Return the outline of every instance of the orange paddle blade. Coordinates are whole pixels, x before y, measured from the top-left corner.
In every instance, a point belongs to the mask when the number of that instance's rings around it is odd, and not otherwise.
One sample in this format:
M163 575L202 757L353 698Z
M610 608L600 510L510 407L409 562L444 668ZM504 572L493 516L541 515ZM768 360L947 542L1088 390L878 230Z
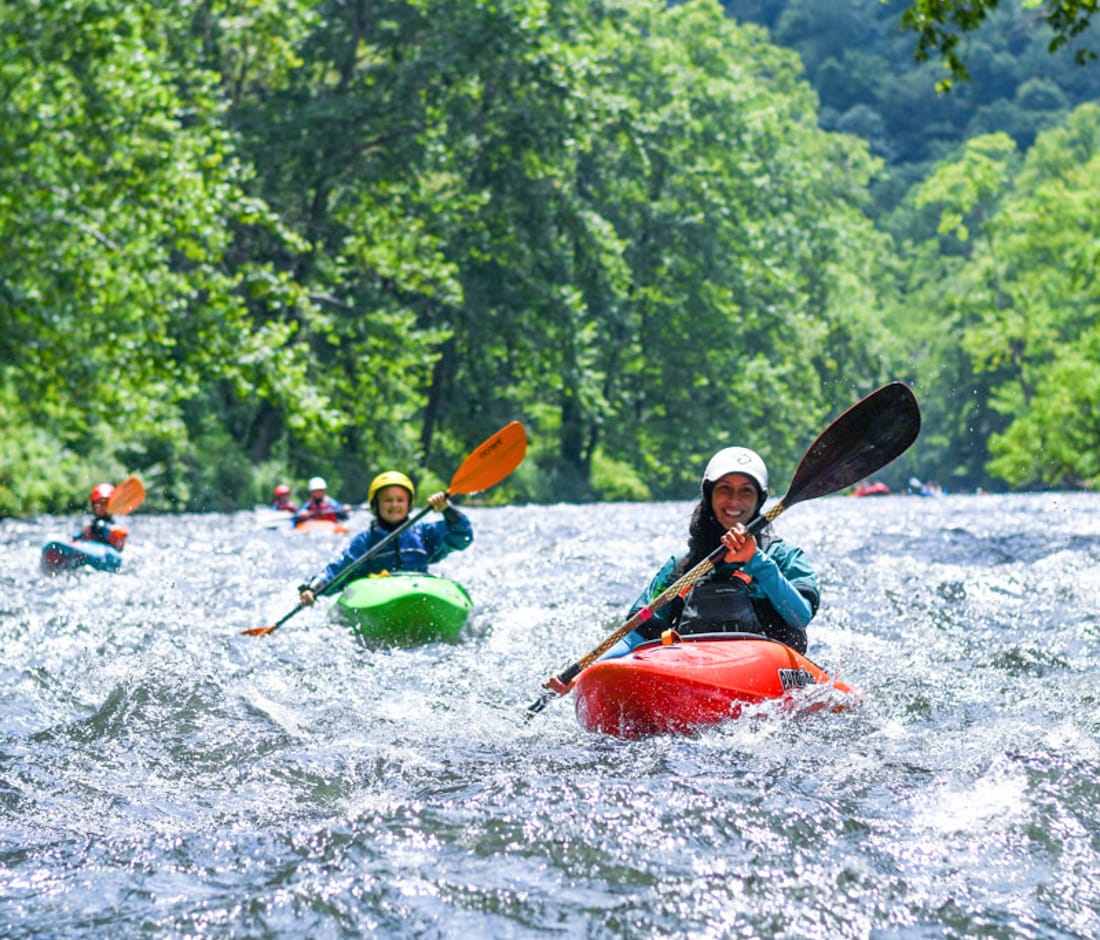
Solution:
M117 485L108 500L108 511L112 514L128 514L135 510L145 499L145 488L139 477L132 476Z
M448 490L451 495L477 493L496 485L520 465L525 455L527 444L525 429L519 421L513 421L487 439L470 454L452 477Z
M255 628L252 628L241 631L241 635L256 636L261 636L273 632L277 627L274 625Z

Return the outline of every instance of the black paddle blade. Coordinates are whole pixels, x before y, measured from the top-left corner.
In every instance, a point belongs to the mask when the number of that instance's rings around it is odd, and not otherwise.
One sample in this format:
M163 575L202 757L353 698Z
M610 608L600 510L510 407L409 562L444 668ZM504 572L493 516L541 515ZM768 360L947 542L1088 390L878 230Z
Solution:
M922 424L919 406L911 389L902 382L893 382L881 387L854 404L834 420L817 438L802 458L788 491L782 501L786 506L832 493L856 483L884 467L901 454L916 440Z

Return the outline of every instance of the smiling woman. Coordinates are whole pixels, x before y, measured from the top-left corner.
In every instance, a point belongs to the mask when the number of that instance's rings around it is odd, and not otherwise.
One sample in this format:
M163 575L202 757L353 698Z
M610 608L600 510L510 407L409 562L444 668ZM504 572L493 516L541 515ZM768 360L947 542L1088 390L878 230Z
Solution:
M837 492L887 465L911 446L921 430L921 412L914 393L902 382L891 382L874 391L843 412L822 431L803 455L787 493L763 514L758 513L745 528L721 537L718 546L673 580L671 574L682 566L671 558L643 595L655 591L642 605L636 605L626 622L594 649L543 684L546 690L527 710L528 717L543 710L553 696L568 693L581 671L607 653L607 659L622 655L645 640L653 617L671 603L682 602L694 585L712 573L721 556L729 563L748 558L750 564L756 564L756 546L746 536L766 536L768 525L792 504ZM802 605L780 584L765 594L783 602L784 598L797 605L788 623L798 616ZM708 515L707 474L705 470L702 486L704 497L693 515L693 538L696 518ZM750 451L739 455L736 465L746 471L755 465L749 455L757 456ZM762 491L766 490L767 473L761 461L755 478ZM719 451L717 469L723 469L725 457ZM769 567L762 580L775 580ZM800 638L795 627L790 640L797 642ZM741 568L739 578L755 573ZM663 580L662 589L654 591L655 585Z
M768 472L763 460L756 452L744 447L728 447L715 454L708 463L703 475L703 491L705 496L707 487L711 486L711 506L715 517L727 530L738 524L748 524L759 511L768 495Z
M604 658L622 656L641 643L658 637L669 627L682 634L722 632L750 632L776 639L802 653L807 649L806 628L818 608L820 598L815 571L800 549L775 536L768 522L754 534L746 528L759 514L768 493L768 472L763 460L756 452L744 447L728 447L716 453L707 464L700 485L700 497L690 521L687 554L670 558L656 574L631 608L631 616L651 604L664 590L724 545L726 551L709 571L610 650Z

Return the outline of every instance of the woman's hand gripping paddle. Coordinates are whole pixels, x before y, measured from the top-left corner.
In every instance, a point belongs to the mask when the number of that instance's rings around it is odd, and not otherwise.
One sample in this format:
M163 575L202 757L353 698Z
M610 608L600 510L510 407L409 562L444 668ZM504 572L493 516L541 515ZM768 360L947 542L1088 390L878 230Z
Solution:
M108 512L113 515L123 515L131 513L144 501L146 493L144 485L138 477L130 476L115 487L107 503Z
M483 491L497 484L519 466L525 456L527 440L523 424L514 420L479 445L464 461L454 474L446 491L447 495L469 495ZM315 594L328 593L347 580L353 572L431 510L430 504L407 520L345 569L330 582L319 587ZM272 633L306 606L300 603L272 625L242 630L243 635L260 636Z
M894 382L881 387L853 405L839 416L818 436L800 461L789 489L782 499L748 525L749 532L755 535L785 510L796 503L832 493L851 485L881 469L901 454L914 442L920 431L921 421L919 406L911 390L904 383ZM728 550L723 544L632 616L597 647L548 681L547 688L527 710L528 717L541 712L553 698L567 693L580 672L678 595L684 594L702 577L709 572Z

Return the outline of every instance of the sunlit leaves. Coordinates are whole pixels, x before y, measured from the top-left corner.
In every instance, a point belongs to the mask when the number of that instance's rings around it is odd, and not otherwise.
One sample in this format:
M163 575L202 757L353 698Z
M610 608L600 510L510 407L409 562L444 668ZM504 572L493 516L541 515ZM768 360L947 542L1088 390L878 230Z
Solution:
M901 25L917 34L915 58L921 62L935 55L943 56L953 80L967 80L969 76L967 53L960 49L960 39L966 34L979 30L991 12L997 8L999 0L909 0L901 16ZM1054 52L1085 32L1098 9L1097 0L1031 0L1025 5L1038 11L1052 31L1049 49ZM1083 46L1075 51L1074 58L1079 64L1094 59L1097 54L1095 49ZM951 88L951 80L946 79L939 84L942 89Z
M1005 432L992 437L990 450L995 456L988 469L1014 485L1058 485L1095 481L1096 473L1091 455L1100 444L1093 419L1095 387L1100 378L1095 352L1100 313L1100 277L1097 272L1100 219L1094 208L1100 203L1100 108L1092 104L1076 110L1062 127L1043 133L986 225L986 238L960 273L970 314L962 343L976 371L990 375L990 403L1010 422Z
M968 219L976 217L979 223L985 219L1006 185L1016 148L1014 142L1005 134L993 134L973 138L966 142L957 161L940 164L930 176L917 187L915 201L917 208L935 204L940 208L939 233L952 235L964 242L970 238Z
M249 345L257 294L241 289L246 270L228 261L240 225L278 231L268 211L240 188L247 177L224 125L216 75L194 56L186 35L194 4L95 3L75 0L62 6L33 3L5 5L0 15L5 46L0 147L5 157L0 166L0 280L8 319L0 344L10 381L49 390L24 401L28 420L44 420L60 441L88 453L90 439L116 439L135 469L161 462L166 450L186 450L188 431L176 405L206 395L212 381L244 377L238 352Z
M725 18L712 0L670 6L657 0L466 0L459 2L172 0L166 4L74 1L67 16L31 3L3 13L10 55L0 65L9 100L0 169L0 285L13 313L0 343L9 358L33 348L36 364L10 366L17 379L41 381L46 391L27 407L67 441L121 430L126 458L153 467L174 499L221 506L245 459L326 471L348 499L374 465L424 466L442 478L469 446L508 419L532 416L532 457L552 483L536 496L589 496L592 466L630 466L658 496L690 491L706 452L733 439L766 448L781 476L829 414L887 376L889 358L878 286L889 249L861 212L875 164L862 141L818 130L815 97L801 78L797 58Z

